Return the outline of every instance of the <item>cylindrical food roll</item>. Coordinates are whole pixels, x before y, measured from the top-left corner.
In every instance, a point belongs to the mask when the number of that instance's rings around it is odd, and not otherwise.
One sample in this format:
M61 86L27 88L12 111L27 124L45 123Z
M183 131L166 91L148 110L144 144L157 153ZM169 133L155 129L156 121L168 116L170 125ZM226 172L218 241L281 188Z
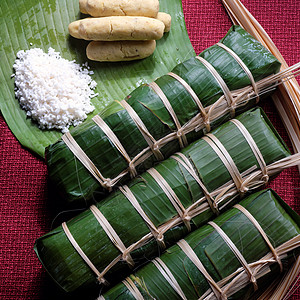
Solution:
M170 31L171 23L171 16L168 14L163 12L159 12L157 15L156 19L164 23L165 26L164 31L164 32L168 32ZM78 20L77 20L69 24L69 31L70 35L76 38L81 39L81 37L78 31L79 29L79 25L82 20L82 19ZM94 19L92 18L86 18L89 19Z
M129 17L116 16L112 17L94 18L89 18L81 20L78 30L79 34L83 39L88 40L108 41L125 40L156 40L160 39L163 35L165 26L164 23L156 19L144 17Z
M115 41L109 42L97 41L93 41L88 45L86 50L87 56L90 60L99 61L112 61L110 62L136 60L145 58L151 55L154 51L156 47L156 43L155 40L150 40L148 41Z
M156 17L156 19L162 21L164 23L165 27L164 32L168 32L170 31L171 23L171 15L168 14L163 12L159 12Z
M159 10L159 0L80 0L80 11L83 13L87 13L94 17L115 16L142 16L155 18Z

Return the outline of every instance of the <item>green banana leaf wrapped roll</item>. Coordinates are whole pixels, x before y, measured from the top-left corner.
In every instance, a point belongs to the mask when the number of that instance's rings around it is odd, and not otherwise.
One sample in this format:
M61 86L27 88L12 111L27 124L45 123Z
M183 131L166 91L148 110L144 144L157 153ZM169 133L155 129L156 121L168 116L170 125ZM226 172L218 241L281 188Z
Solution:
M286 146L274 129L262 110L258 108L246 112L219 127L178 153L131 181L129 185L125 185L89 209L37 240L35 246L35 251L46 270L62 289L69 292L96 286L97 282L104 283L111 283L123 278L133 266L137 266L154 257L164 249L186 235L190 231L204 224L216 214L220 213L239 197L267 183L269 177L273 177L285 168L295 163L295 156L291 156ZM300 155L296 155L297 163L299 163Z
M116 184L121 184L152 167L155 163L168 157L202 136L206 132L219 125L233 116L254 106L258 99L257 94L266 93L279 78L270 76L279 72L280 64L274 56L239 26L233 26L222 40L217 44L203 51L198 57L190 59L177 65L170 73L157 79L149 84L141 85L122 101L115 101L99 115L74 129L60 140L46 149L46 158L49 175L56 188L62 196L62 206L82 206L91 203L103 196L113 189Z
M159 258L154 259L141 269L131 275L98 298L98 300L108 299L157 299L161 300L178 299L236 299L241 300L250 298L256 289L264 291L275 278L276 279L281 270L287 269L300 254L300 218L273 190L265 190L254 194L241 201L240 205L229 210L211 222L198 229L170 248Z

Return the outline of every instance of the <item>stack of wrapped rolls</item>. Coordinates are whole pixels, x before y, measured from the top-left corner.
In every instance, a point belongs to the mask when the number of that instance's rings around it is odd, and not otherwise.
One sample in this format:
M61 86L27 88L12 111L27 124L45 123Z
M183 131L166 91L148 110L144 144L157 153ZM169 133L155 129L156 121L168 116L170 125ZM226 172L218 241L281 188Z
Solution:
M232 117L254 106L260 98L269 93L275 84L289 74L290 70L285 73L278 73L280 66L279 61L255 39L239 26L233 26L222 40L217 44L205 50L198 56L179 64L168 74L159 78L153 82L139 87L123 100L114 102L98 115L64 135L62 139L51 145L46 150L46 159L50 178L61 195L61 206L80 207L90 204L104 196L118 185L123 183L150 168L157 162L166 158Z
M115 102L99 115L63 136L61 140L47 148L46 155L49 173L54 182L63 192L66 202L92 204L87 210L37 240L35 246L36 253L45 268L54 280L65 292L76 292L123 281L102 295L99 299L165 299L169 298L196 299L237 299L248 298L254 293L260 293L259 287L263 287L299 255L299 217L294 213L271 191L261 192L244 200L240 205L235 204L253 191L266 185L269 180L288 167L299 164L300 154L292 155L261 109L248 109L256 104L262 95L270 93L279 80L291 76L290 70L279 74L280 64L274 56L239 26L233 26L220 42L204 51L198 56L176 66L171 72L149 84L141 86L123 100ZM133 268L137 268L153 259L149 265L126 278ZM224 212L234 204L234 210ZM154 258L164 251L162 258ZM209 221L209 225L197 230ZM210 220L219 215L215 222ZM132 177L132 182L124 185Z
M123 278L133 266L137 267L146 261L153 258L166 248L222 212L249 192L263 186L283 169L300 163L300 154L291 156L286 146L265 115L260 109L252 109L227 122L173 156L122 187L102 201L92 206L86 211L40 238L36 241L35 250L44 267L61 288L69 292L84 288L91 288L99 283L113 283ZM269 212L267 204L264 209Z
M72 22L69 26L69 32L73 37L90 41L86 49L87 57L92 60L99 61L127 61L141 59L148 57L153 53L156 47L156 41L163 37L163 33L170 31L171 21L171 15L159 11L159 0L125 0L100 0L79 0L80 11L85 14L88 14L92 17L79 20Z

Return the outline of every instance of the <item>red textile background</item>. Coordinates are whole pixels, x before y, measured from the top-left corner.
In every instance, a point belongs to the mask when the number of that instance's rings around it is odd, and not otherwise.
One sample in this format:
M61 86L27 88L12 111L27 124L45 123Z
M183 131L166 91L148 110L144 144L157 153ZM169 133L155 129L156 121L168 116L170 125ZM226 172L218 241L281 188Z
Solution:
M19 299L58 299L51 281L46 275L34 253L33 246L35 239L49 231L55 216L52 212L50 202L55 195L49 195L47 180L47 171L44 162L39 159L25 149L21 147L7 126L1 115L0 117L0 299L4 300ZM300 61L300 0L243 0L244 4L267 31L287 61L290 65ZM224 36L231 25L220 0L183 0L183 6L189 35L195 50L198 53L215 43ZM269 185L290 205L300 214L300 182L297 168L292 168L285 171L274 181ZM272 103L264 103L263 107L279 132L290 146L287 135L275 110ZM300 289L290 299L300 299Z

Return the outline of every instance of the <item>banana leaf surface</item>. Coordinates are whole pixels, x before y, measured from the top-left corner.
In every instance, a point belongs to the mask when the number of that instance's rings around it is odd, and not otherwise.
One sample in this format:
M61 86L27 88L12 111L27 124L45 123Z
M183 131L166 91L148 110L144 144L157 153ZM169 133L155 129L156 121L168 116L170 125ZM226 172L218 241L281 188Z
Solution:
M36 241L35 250L41 262L52 278L64 290L70 292L97 286L96 276L75 250L60 226ZM178 216L178 212L171 203L165 192L148 171L132 180L128 186L145 213L157 228L175 219L179 221L164 232L164 242L167 247L182 238L188 233L188 228ZM195 205L196 212L192 217L190 224L192 230L202 225L214 216L214 212L210 208L206 200L201 186L180 162L171 157L154 168L163 177L180 200L185 209L190 207L203 198L202 202ZM115 258L121 255L118 249L111 241L90 210L87 210L66 223L75 240L87 256L101 273ZM119 189L102 201L98 202L96 205L120 238L127 248L149 234L149 228L141 216ZM215 151L204 139L200 139L184 149L181 153L186 156L206 188L210 193L233 182L231 175ZM267 165L289 156L289 151L261 109L257 107L236 117L246 128L256 143ZM247 141L237 127L232 122L228 122L212 131L227 150L241 174L245 172L250 176L255 171L260 170L259 165ZM162 251L151 234L143 245L130 252L131 257L137 266L154 257ZM109 282L115 282L131 270L126 262L120 259L108 271L103 278ZM223 199L219 206L221 212L239 197L239 191L234 192Z
M300 234L300 217L284 203L282 199L272 190L264 190L251 195L239 203L248 210L261 226L271 242L275 249ZM185 239L213 279L217 282L235 272L241 265L235 255L215 229L209 225L205 225L188 235ZM270 249L261 234L249 219L238 209L232 208L218 217L214 221L227 235L242 254L248 264L258 261L268 253ZM165 252L160 258L171 272L188 300L199 299L210 287L207 280L179 246L174 245ZM175 299L182 299L162 274L153 262L149 262L146 266L129 276L142 295L144 299L158 299L162 300ZM119 283L100 298L102 299L136 299L123 283ZM265 274L257 279L258 290L266 288L275 277L280 273L279 264L273 260ZM232 295L228 295L228 299L248 299L254 292L252 283L248 280L247 286L238 287ZM300 253L300 246L298 241L298 247L292 251L288 251L282 261L286 270ZM214 295L210 299L217 299Z
M46 149L46 158L49 175L55 187L61 194L60 204L64 206L81 207L91 202L95 198L100 199L100 194L104 195L108 193L75 156L61 139ZM72 136L105 178L114 179L121 173L129 169L128 162L102 130L95 122L91 121L85 123L71 131ZM128 113L118 102L112 102L100 115L122 144L131 160L144 150L152 153L136 166L137 174L140 174L155 164L159 160L151 151L145 139ZM178 132L175 122L159 96L148 84L137 87L126 99L127 103L133 108L155 140L160 140L173 133ZM238 26L233 26L221 42L236 53L252 73L255 82L279 71L280 65L276 58L242 28ZM197 59L193 57L175 67L172 72L180 76L192 89L198 97L204 107L208 108L224 95L219 84L207 68ZM215 45L203 51L200 55L215 68L231 91L240 89L250 85L250 79L238 62L225 50L219 46ZM169 101L181 125L185 124L199 115L199 108L195 101L188 91L181 83L171 76L165 75L155 80ZM180 149L180 142L174 133L173 139L161 146L160 151L165 159ZM216 127L230 118L230 109L225 107L224 111L210 122L211 128ZM202 126L186 134L187 142L190 143L201 137L205 131ZM237 114L255 105L257 99L248 99L246 94L244 101L236 110ZM117 182L121 184L130 178L129 171Z
M62 136L61 132L54 130L40 130L36 123L26 116L26 112L22 110L14 94L14 81L10 76L14 72L13 65L18 51L33 48L40 48L47 53L50 46L60 53L63 58L75 61L80 64L88 63L94 73L93 78L98 84L95 92L99 93L98 97L92 99L92 103L95 107L95 111L87 117L90 119L115 99L123 98L141 84L148 82L166 73L176 65L194 55L194 51L186 30L181 0L160 0L160 11L168 13L172 16L173 22L171 31L167 33L158 41L154 54L143 60L130 62L110 63L101 63L88 61L85 51L89 42L73 38L69 35L68 26L73 21L86 17L80 13L78 0L0 0L0 21L1 27L0 38L2 42L0 48L1 63L0 68L0 109L8 125L20 143L44 159L45 147L57 141Z

